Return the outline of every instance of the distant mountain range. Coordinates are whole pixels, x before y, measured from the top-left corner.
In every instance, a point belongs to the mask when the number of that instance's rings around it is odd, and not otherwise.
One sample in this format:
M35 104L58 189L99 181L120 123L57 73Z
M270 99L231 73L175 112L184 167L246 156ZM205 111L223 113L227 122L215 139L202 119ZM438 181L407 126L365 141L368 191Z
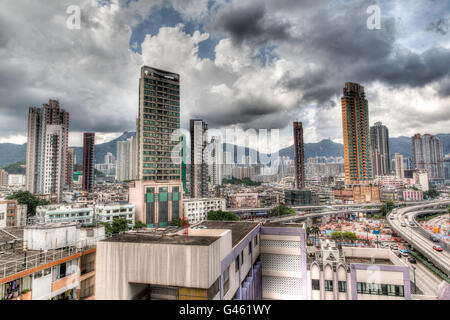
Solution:
M322 156L327 157L343 157L343 145L329 140L322 140L321 142L315 143L309 143L305 144L305 159ZM5 167L18 162L25 162L26 154L26 144L20 145L5 143L7 144L0 144L0 167ZM95 153L96 163L103 163L105 154L109 152L116 156L117 142L126 140L137 134L134 132L124 132L121 136L107 143L99 144L95 146ZM395 153L400 153L408 158L412 157L412 151L411 138L405 137L390 138L390 144L391 158L393 158ZM438 134L437 136L441 139L444 151L444 155L450 153L450 134ZM294 158L294 145L279 151L279 156ZM235 150L235 161L237 161L237 152L238 148L248 156L250 149L238 146L234 146ZM82 158L82 147L75 147L75 153L77 158L77 162L80 163ZM224 144L224 151L227 145ZM233 147L231 144L227 147Z

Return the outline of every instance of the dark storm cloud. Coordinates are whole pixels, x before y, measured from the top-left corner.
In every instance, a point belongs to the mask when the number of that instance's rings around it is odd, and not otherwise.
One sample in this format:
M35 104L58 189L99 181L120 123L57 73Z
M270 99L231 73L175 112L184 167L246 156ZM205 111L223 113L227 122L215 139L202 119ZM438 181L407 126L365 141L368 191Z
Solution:
M212 112L208 109L199 110L195 116L204 119L209 123L211 127L220 127L235 124L243 125L246 129L248 124L256 119L267 116L271 116L272 120L275 121L279 118L280 106L272 103L261 98L250 96L230 102L231 101L225 101L219 102L220 106L217 106L218 101L211 96L211 101L215 101L216 107L214 112ZM266 123L260 123L251 127L262 128L271 127L271 124ZM273 127L275 128L279 128L279 124ZM208 101L207 97L204 102Z
M259 3L257 4L252 4L246 7L231 7L224 10L216 17L214 23L216 28L225 32L231 37L235 44L241 45L244 42L249 42L255 45L260 46L274 40L278 41L287 39L290 37L289 32L290 24L268 17L266 10L263 3Z
M449 32L450 26L450 18L448 17L446 18L441 18L434 22L431 22L427 25L426 30L431 32L435 32L441 34L441 35L445 35Z

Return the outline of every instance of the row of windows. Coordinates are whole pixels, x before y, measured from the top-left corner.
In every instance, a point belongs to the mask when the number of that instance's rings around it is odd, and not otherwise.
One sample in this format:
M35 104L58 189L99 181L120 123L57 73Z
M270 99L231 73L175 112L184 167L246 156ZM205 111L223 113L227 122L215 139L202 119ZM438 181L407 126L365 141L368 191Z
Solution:
M333 292L334 290L334 284L332 280L325 280L324 285L325 283L325 291L329 292ZM347 292L347 282L345 281L338 281L338 292L344 293ZM312 281L312 290L320 290L320 280L314 279Z
M151 87L148 83L149 83L160 86L161 88L159 89L163 89L163 87L165 87L179 90L179 85L176 85L164 82L154 80L150 79L145 79L146 84L144 84L144 87L148 89Z
M404 297L404 286L398 285L375 284L373 283L364 283L358 282L357 285L357 290L358 294L365 294L376 295L391 296Z
M168 110L180 112L180 108L175 106L171 106L159 104L153 103L147 103L146 106L153 107L153 109L149 108L144 108L144 113L156 113L153 111L158 110L154 108L158 108L162 110Z

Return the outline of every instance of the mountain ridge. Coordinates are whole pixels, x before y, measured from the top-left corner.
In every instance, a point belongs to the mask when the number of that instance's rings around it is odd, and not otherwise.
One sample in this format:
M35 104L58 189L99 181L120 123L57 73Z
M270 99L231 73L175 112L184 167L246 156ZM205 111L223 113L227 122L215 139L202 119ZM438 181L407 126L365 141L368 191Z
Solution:
M305 160L311 157L317 157L321 156L328 157L343 157L343 144L333 142L328 138L316 143L305 143ZM26 156L26 144L19 145L8 143L4 143L0 145L0 168L5 167L20 162L25 162ZM117 142L126 140L136 135L136 133L126 131L119 137L108 142L100 144L96 144L95 149L95 159L97 164L103 163L105 153L110 152L116 157ZM390 157L393 158L395 153L399 153L408 158L412 157L412 150L411 137L399 136L401 137L390 138ZM435 136L440 138L442 142L444 151L444 155L450 153L450 134L439 134ZM279 157L285 157L294 158L294 146L292 145L279 151ZM245 148L241 146L237 146L229 145L237 151L239 149L247 155L251 152L257 152L253 149ZM82 147L74 147L78 164L82 158ZM235 152L235 161L237 161L237 152ZM223 144L224 150L227 144Z

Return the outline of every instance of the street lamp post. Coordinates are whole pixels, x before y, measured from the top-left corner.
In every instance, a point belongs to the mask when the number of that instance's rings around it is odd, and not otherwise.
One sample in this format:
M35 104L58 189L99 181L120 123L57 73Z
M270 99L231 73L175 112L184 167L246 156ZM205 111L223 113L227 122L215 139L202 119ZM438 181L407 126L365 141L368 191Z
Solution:
M417 294L416 279L416 275L415 273L416 269L413 265L412 267L413 271L414 283L414 293Z

